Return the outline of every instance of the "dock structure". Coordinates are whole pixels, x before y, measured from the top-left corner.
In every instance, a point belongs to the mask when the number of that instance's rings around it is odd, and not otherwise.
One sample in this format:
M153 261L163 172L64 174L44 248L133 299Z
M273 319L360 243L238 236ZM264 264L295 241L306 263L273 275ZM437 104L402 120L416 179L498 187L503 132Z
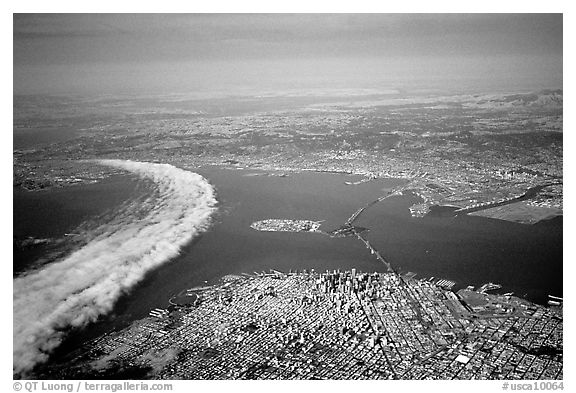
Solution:
M453 281L445 279L440 279L436 281L436 285L437 285L446 289L451 289L456 283Z
M555 306L560 307L558 306L563 306L563 298L561 297L550 295L548 295L548 300L547 304L550 306Z

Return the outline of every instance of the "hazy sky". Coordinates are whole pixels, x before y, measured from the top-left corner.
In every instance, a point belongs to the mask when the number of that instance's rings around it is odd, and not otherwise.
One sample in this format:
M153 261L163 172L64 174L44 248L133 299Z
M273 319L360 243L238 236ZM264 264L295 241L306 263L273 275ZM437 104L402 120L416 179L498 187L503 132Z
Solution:
M562 86L562 14L233 14L46 14L42 15L18 14L14 16L14 93L98 93L226 91L326 88L448 87L459 88L474 86L481 88L506 87L525 89Z

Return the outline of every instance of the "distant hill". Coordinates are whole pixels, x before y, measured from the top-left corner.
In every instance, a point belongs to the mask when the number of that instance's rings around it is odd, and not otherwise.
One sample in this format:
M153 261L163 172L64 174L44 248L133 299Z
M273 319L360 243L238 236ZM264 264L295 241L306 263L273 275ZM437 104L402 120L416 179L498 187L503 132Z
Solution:
M499 101L508 103L514 106L546 106L557 107L559 108L563 106L563 90L543 90L537 93L521 94L517 94L505 96Z
M488 108L509 108L534 107L545 109L561 109L563 106L563 91L559 89L557 90L542 90L538 92L503 95L481 96L477 102L471 105L474 106Z

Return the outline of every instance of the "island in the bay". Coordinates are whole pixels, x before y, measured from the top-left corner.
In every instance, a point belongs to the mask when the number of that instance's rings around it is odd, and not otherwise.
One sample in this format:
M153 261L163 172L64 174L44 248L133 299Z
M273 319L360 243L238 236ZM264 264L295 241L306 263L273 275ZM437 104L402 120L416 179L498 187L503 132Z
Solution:
M267 219L265 220L257 221L251 224L251 228L260 231L267 231L272 232L276 231L283 232L318 232L322 222L321 221L303 220L281 219Z

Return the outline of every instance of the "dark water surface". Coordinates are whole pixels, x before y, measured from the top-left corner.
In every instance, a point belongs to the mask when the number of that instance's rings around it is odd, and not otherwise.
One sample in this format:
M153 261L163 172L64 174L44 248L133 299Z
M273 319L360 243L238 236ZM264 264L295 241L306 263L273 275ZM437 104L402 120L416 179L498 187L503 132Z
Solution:
M209 180L216 188L219 207L210 230L194 239L178 257L152 272L127 295L120 299L114 312L81 333L72 335L59 352L67 352L87 339L107 331L125 326L132 321L146 316L151 308L168 306L168 297L184 289L216 280L223 275L258 272L272 268L283 271L309 269L317 270L357 268L362 271L385 271L385 267L375 259L357 238L332 238L314 233L258 232L249 227L253 221L271 218L325 220L321 229L330 230L341 225L355 210L405 182L397 179L378 180L358 185L345 185L344 181L354 180L352 176L326 173L299 173L284 177L263 175L262 171L203 168L196 171ZM545 303L547 294L562 296L562 217L532 226L479 217L428 217L420 219L410 217L408 207L417 200L413 195L391 197L367 209L354 224L371 229L363 235L400 271L413 271L420 277L432 276L454 280L461 286L482 284L489 281L503 285L502 291L512 291L533 301ZM110 179L94 188L103 187L100 196L74 195L74 191L58 190L49 193L72 193L66 197L56 194L45 199L30 216L37 215L39 222L78 221L95 213L96 199L109 208L118 205L136 189L128 183L116 184ZM23 231L17 211L31 208L15 194L15 233ZM74 202L60 207L63 200L74 200L86 197L94 198L91 203ZM47 236L40 228L25 226L37 230L36 235ZM57 214L70 214L64 219Z
M13 265L14 273L17 274L25 270L40 257L56 248L66 247L65 240L74 240L71 238L67 239L65 234L73 234L79 231L78 227L90 220L96 220L108 214L112 214L120 207L123 202L136 197L139 192L145 192L145 184L131 175L120 176L116 175L94 184L78 185L62 188L35 191L13 190L13 228L14 248ZM24 247L17 247L21 242L28 237L39 239L49 239L50 243ZM59 239L65 242L55 244Z

